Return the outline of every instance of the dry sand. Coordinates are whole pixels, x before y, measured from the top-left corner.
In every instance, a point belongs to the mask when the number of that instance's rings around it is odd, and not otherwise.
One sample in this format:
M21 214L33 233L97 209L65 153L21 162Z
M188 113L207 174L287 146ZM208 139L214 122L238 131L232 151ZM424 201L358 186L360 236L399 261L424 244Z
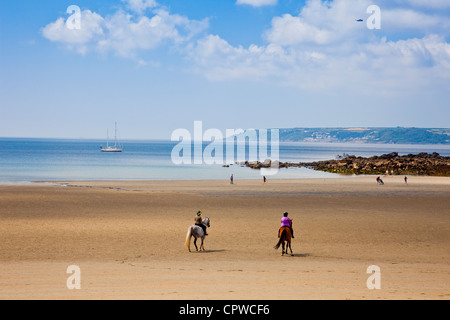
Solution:
M409 185L405 185L401 177L387 177L385 186L376 185L374 176L356 178L300 180L270 180L264 187L259 180L236 181L232 186L226 181L166 181L76 182L61 184L0 185L0 299L225 299L229 300L252 299L450 299L450 178L410 177ZM205 243L206 251L189 253L184 244L187 231L198 209L211 218L211 227ZM273 250L283 211L288 211L294 222L295 236L293 242L294 256L281 257L281 251ZM81 269L81 290L67 290L68 265L78 265ZM372 264L381 268L381 290L369 290L365 284L369 276L366 271Z

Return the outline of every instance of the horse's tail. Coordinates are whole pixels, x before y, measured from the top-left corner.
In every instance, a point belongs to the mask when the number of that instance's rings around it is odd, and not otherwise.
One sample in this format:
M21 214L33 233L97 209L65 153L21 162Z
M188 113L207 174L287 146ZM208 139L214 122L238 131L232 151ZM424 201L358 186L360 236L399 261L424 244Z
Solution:
M189 227L186 238L186 245L189 250L190 250L190 245L192 234L192 227Z
M276 243L278 244L274 246L274 249L277 249L275 250L279 249L279 248L284 240L286 236L286 230L284 229L281 234L280 237L280 239L278 243Z

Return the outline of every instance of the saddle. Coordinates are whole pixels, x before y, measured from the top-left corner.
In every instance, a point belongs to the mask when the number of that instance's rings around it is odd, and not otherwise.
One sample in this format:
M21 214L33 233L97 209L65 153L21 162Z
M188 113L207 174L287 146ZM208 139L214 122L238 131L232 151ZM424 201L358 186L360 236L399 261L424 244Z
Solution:
M286 230L287 234L287 237L290 238L291 238L291 229L288 227L281 227L279 230L278 234L278 238L280 238L284 230Z
M199 224L197 223L194 225L197 226L201 228L205 234L206 237L208 235L207 230L207 226L202 223Z

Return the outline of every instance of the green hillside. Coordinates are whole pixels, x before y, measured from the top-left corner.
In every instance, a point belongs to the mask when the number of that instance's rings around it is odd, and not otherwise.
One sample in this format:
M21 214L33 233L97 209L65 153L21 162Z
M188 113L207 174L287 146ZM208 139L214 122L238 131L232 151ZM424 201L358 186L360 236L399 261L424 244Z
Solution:
M280 141L304 142L306 141L315 142L343 142L366 143L381 143L404 144L450 144L450 129L414 128L408 128L399 127L395 128L304 128L280 129Z

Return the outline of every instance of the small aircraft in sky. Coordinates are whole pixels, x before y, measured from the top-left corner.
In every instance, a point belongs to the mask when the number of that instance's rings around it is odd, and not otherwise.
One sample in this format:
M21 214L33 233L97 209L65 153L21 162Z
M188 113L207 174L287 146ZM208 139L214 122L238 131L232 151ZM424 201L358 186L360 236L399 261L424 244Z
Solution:
M359 19L355 21L359 22L363 22L365 20L361 19Z

